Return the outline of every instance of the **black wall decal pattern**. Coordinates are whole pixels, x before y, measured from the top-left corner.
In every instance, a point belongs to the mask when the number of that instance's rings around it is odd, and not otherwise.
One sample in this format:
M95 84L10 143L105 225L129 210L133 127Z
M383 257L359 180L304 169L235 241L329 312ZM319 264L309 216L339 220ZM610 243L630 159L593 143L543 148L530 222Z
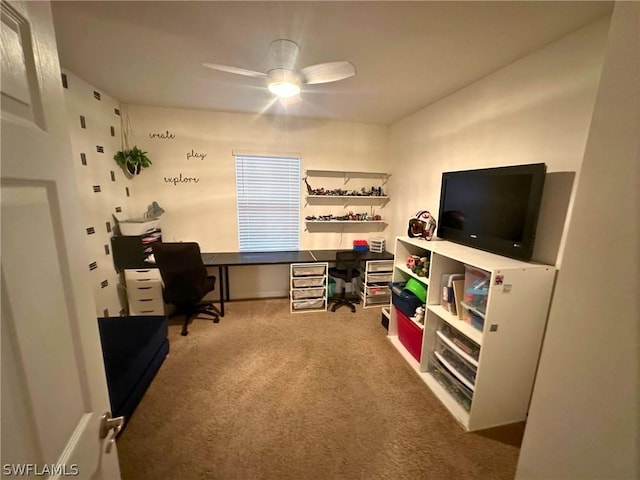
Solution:
M116 315L127 314L121 301L118 288L119 279L110 259L105 262L95 261L98 256L111 256L110 247L110 239L113 234L113 223L109 221L111 217L112 208L120 208L127 196L122 182L127 182L124 178L116 175L115 169L107 168L105 174L112 180L108 184L97 181L98 176L102 179L106 161L111 159L120 146L117 140L120 130L120 111L116 103L111 99L102 95L97 89L89 87L80 79L76 80L73 74L66 72L61 75L68 109L79 122L81 129L72 129L72 145L78 148L80 160L76 174L79 183L86 189L91 189L97 196L95 201L99 202L99 208L91 213L84 219L87 238L87 264L95 280L94 292L97 312L109 316L109 311ZM95 147L94 153L85 150L87 144ZM106 226L106 231L93 226L101 223ZM115 122L111 114L118 116ZM98 290L105 292L98 295Z

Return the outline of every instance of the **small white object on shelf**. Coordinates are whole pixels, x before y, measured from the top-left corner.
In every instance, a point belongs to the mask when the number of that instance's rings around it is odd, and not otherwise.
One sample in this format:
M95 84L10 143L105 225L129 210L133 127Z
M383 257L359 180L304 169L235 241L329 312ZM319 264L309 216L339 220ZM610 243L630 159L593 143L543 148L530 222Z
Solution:
M119 225L121 235L128 236L135 236L142 235L146 233L154 230L158 228L160 224L160 220L156 219L152 220L146 219L129 219L118 222L118 227Z
M385 239L383 238L374 238L370 240L370 251L374 253L383 253L385 250Z

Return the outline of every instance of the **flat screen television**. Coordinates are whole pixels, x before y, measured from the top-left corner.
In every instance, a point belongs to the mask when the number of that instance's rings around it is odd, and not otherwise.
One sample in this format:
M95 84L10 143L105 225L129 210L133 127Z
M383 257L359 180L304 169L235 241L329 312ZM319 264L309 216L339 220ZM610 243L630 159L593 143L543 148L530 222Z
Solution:
M440 238L516 259L529 261L532 256L539 212L547 166L543 163L449 172L443 172L437 232Z

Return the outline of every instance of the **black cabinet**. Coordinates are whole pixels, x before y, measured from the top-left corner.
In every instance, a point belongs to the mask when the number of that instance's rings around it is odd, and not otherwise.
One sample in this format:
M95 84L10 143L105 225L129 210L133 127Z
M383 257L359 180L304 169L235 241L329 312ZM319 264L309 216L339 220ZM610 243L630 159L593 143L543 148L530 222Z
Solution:
M116 270L143 268L151 264L145 260L152 254L152 245L156 242L162 241L161 233L161 229L155 229L142 235L132 236L113 236L111 239L114 263Z

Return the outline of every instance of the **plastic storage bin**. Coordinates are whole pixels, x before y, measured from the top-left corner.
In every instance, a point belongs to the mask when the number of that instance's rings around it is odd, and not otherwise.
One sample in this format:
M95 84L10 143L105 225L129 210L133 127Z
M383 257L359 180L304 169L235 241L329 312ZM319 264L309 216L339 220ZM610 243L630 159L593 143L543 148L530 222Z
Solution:
M474 389L475 382L477 371L477 366L472 364L459 355L452 349L438 336L436 338L435 355L467 388Z
M431 356L429 362L427 370L439 384L452 395L454 399L468 411L471 409L473 393L470 389L466 387L458 380L433 356Z
M478 362L480 354L480 346L450 326L443 322L437 332L441 334L446 338L463 352Z
M317 298L319 299L297 300L292 300L292 306L294 310L313 309L320 309L324 307L324 298Z
M465 266L465 280L463 301L472 308L484 313L486 310L488 296L490 283L490 274L482 270L466 265Z
M303 266L293 266L293 276L321 276L325 274L325 265L314 265L312 266L307 265Z
M370 251L376 253L383 253L385 250L385 239L383 238L373 238L370 242Z
M367 280L369 284L374 283L381 283L387 285L392 279L392 274L393 273L390 272L386 273L369 273L367 276Z
M324 293L324 287L319 287L317 288L310 288L296 289L292 290L292 295L293 299L316 298L323 297Z
M324 277L304 277L300 278L292 278L293 288L308 287L316 287L324 285Z
M420 363L423 330L419 326L404 315L401 311L397 311L397 322L398 338L410 354Z
M473 307L464 302L462 303L463 315L463 320L471 325L478 330L483 331L484 325L484 314Z
M387 296L390 294L390 290L388 286L389 285L381 285L377 286L368 286L366 287L367 295L370 296Z
M396 282L396 283L391 284L392 304L407 317L412 317L415 313L416 309L423 304L417 296L412 292L404 289L405 284Z
M386 262L370 261L372 262L367 262L367 269L369 273L374 272L389 272L393 270L393 267L391 262Z

